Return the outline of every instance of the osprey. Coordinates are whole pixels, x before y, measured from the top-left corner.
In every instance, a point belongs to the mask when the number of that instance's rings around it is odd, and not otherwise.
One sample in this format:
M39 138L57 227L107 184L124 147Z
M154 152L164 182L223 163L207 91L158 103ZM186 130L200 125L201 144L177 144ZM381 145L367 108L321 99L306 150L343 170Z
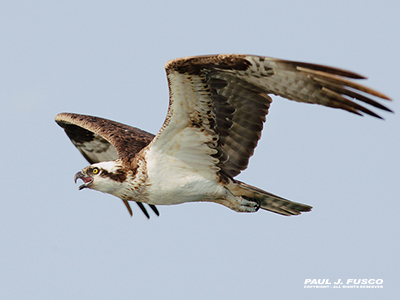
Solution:
M245 170L257 144L272 100L269 95L274 94L297 102L313 103L344 110L359 115L367 114L378 118L382 118L361 104L367 104L382 110L392 111L372 98L390 99L381 93L347 79L366 79L358 74L340 69L319 65L250 55L226 54L188 57L171 60L165 66L170 94L168 112L164 123L156 136L136 128L102 118L62 112L54 119L64 130L73 143L91 164L75 175L75 182L80 178L83 182L79 189L88 188L111 194L121 199L132 216L128 201L135 201L149 219L149 215L142 203L147 204L159 216L156 205L169 205L195 201L205 201L218 203L238 212L255 212L260 208L286 216L295 215L310 211L312 207L306 204L296 203L234 179L241 171Z

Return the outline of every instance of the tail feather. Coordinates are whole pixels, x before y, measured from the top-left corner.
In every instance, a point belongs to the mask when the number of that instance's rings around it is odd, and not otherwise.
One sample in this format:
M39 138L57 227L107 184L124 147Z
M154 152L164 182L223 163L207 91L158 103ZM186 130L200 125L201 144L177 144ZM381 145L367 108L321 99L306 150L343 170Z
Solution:
M239 181L235 181L238 188L234 189L235 191L235 195L243 197L260 203L260 208L276 213L287 216L298 215L302 212L307 212L311 211L312 207L308 205L291 201L275 195L255 187ZM237 191L240 194L236 194Z

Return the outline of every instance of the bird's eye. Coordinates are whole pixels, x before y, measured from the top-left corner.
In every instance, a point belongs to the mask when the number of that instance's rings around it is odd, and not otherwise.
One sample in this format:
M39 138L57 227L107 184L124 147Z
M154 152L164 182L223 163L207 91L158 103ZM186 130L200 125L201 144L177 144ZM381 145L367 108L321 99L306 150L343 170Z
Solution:
M92 173L94 174L98 174L99 173L99 169L96 167L97 168L93 168Z

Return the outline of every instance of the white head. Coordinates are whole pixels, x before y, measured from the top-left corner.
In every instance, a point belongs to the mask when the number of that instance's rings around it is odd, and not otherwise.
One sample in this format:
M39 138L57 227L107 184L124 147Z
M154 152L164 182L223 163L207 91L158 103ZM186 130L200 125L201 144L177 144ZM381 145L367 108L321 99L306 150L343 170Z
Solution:
M91 165L81 170L80 172L76 173L74 178L75 182L79 179L83 180L83 184L79 186L79 190L86 188L88 188L111 194L116 195L117 191L121 189L123 182L125 182L127 176L126 172L119 161L110 161L106 162L102 162Z

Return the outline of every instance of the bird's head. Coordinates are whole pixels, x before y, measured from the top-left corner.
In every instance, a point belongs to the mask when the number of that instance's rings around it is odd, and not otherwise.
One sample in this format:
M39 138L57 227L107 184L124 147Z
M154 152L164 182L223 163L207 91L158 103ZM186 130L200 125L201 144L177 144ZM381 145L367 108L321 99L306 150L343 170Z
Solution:
M115 194L116 190L120 189L122 184L126 178L126 173L118 162L114 161L110 161L108 162L102 162L91 165L87 167L76 173L74 179L76 184L78 179L82 179L83 184L79 186L79 190L86 188L92 189L111 194Z

